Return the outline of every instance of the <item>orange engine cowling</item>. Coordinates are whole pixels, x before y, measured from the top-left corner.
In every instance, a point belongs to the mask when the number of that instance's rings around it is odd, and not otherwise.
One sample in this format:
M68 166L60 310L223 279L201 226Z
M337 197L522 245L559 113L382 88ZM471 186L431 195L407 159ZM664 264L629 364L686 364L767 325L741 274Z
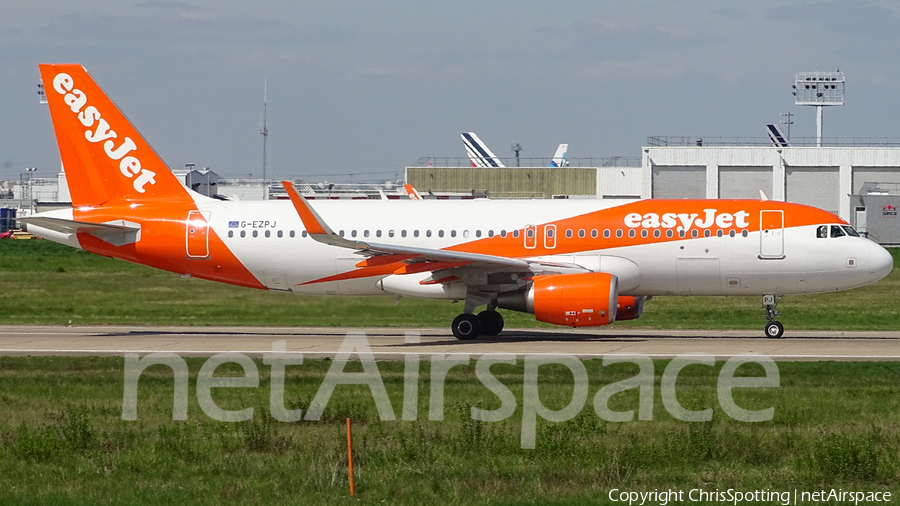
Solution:
M639 318L642 314L645 297L619 296L617 300L616 320L619 321L631 320Z
M529 296L537 320L550 323L575 327L601 326L613 323L616 319L617 291L618 278L610 273L589 273L537 276L533 281Z

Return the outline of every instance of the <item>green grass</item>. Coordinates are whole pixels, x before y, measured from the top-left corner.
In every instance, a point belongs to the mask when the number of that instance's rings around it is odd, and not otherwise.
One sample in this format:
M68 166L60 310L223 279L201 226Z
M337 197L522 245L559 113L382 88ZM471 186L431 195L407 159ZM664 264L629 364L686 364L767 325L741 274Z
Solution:
M313 297L253 290L196 279L183 279L178 275L95 255L42 240L38 241L0 241L0 305L3 309L3 322L9 324L114 324L327 326L427 326L446 327L461 310L461 304L404 298L396 305L393 297ZM896 268L888 277L874 285L850 291L816 295L785 297L778 308L784 315L779 319L790 329L895 330L900 329L900 306L895 299L900 287L900 271ZM759 297L657 297L646 303L644 316L637 320L615 324L621 326L697 329L760 329L765 321ZM535 321L532 315L503 311L508 327L552 327ZM900 266L900 249L892 248L895 264Z
M187 421L172 421L172 373L159 365L146 370L139 384L138 420L121 421L123 358L2 357L0 363L0 504L44 505L205 504L585 504L606 503L609 490L724 489L817 490L835 488L900 492L900 395L900 363L780 363L781 387L735 391L735 402L748 409L776 408L773 421L740 423L723 415L716 398L717 367L690 365L679 378L678 398L688 409L714 408L712 422L684 423L665 413L658 387L666 361L656 361L653 421L606 423L593 412L591 399L600 387L635 375L636 367L624 363L603 368L598 360L585 361L590 380L588 401L580 414L566 423L539 423L535 450L521 450L522 364L493 366L492 371L515 394L517 412L507 421L487 423L471 420L469 407L499 408L499 400L475 378L473 365L452 368L445 387L445 422L428 421L429 395L428 362L422 362L417 421L380 421L367 386L338 386L320 422L279 423L266 416L269 399L268 367L257 361L262 378L258 388L215 389L213 398L225 409L256 408L252 420L240 423L217 422L203 415L197 404L194 381L203 359L189 359L191 381ZM309 359L301 366L287 366L287 407L307 407L331 362ZM542 402L556 410L569 403L572 375L560 365L540 368ZM377 364L399 418L403 395L403 362L385 362ZM348 499L345 417L353 418L356 501ZM618 412L637 408L635 390L614 395L609 406ZM236 375L241 370L232 364L220 367L219 374ZM761 367L748 363L739 372L760 375Z

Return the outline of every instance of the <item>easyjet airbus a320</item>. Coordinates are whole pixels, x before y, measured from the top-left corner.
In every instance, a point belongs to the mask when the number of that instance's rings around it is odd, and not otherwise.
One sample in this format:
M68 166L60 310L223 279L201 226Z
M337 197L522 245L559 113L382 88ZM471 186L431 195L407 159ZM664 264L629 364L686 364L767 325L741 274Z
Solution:
M784 328L776 319L776 296L842 290L870 284L886 276L894 266L890 254L878 244L860 237L846 222L827 212L803 205L764 200L615 200L321 201L307 202L285 181L290 201L233 202L210 199L185 188L81 65L47 64L39 66L74 208L41 213L24 220L30 233L88 251L178 273L246 287L309 294L395 295L465 301L463 312L452 323L453 334L462 340L500 333L504 322L496 307L536 314L538 320L571 327L598 326L640 317L646 297L669 295L761 295L767 308L766 335L780 337Z

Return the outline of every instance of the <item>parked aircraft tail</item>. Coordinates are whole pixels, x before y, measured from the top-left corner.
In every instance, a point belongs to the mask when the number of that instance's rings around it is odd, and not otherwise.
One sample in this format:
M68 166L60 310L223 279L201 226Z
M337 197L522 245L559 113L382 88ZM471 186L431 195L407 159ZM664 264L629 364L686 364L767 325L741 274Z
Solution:
M776 147L790 147L790 143L785 136L778 125L770 124L765 126L770 139Z
M484 168L491 167L505 167L501 161L491 151L478 137L474 132L469 132L465 133L461 133L465 148L473 167L480 167Z
M404 184L404 187L410 200L423 200L421 196L413 186L409 184Z
M550 164L550 167L563 167L568 165L568 161L566 160L566 156L568 144L560 144L557 149Z

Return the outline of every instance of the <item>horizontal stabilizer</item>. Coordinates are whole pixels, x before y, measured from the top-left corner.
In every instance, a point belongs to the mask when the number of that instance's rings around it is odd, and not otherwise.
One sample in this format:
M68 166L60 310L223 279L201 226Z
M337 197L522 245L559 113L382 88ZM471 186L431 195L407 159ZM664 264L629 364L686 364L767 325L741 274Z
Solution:
M128 222L124 220L116 220L104 223L96 223L50 217L19 218L18 222L26 226L26 231L30 225L33 231L35 227L65 234L87 233L116 246L137 242L140 238L141 228L139 224Z

